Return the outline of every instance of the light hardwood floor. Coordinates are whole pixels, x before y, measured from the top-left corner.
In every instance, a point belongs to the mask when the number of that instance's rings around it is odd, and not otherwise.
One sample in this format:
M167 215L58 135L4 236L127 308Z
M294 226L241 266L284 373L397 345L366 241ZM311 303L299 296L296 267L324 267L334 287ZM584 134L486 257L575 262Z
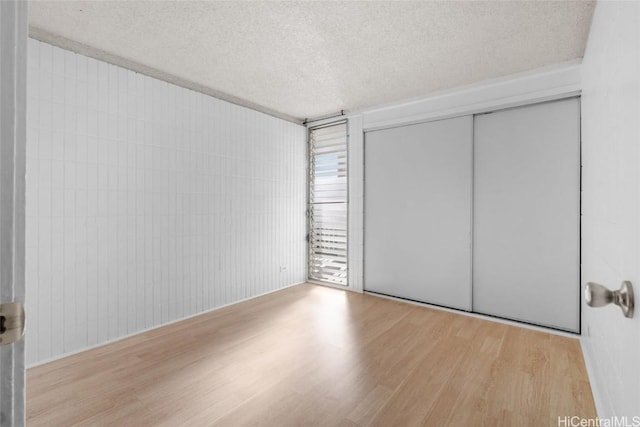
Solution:
M558 426L558 416L575 415L587 418L595 417L594 405L578 340L572 339L395 301L313 285L300 285L27 370L27 419L30 426L105 425L132 426L225 426L248 425L279 426L325 425L332 426L376 425L381 426Z

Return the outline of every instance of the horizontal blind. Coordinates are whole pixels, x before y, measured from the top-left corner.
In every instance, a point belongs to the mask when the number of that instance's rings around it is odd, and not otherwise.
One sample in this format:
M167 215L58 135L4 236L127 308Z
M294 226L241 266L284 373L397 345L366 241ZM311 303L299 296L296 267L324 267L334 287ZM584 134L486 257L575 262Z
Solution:
M310 130L310 184L309 207L310 219L309 242L309 279L341 285L347 285L347 163L347 127L346 122L334 125Z

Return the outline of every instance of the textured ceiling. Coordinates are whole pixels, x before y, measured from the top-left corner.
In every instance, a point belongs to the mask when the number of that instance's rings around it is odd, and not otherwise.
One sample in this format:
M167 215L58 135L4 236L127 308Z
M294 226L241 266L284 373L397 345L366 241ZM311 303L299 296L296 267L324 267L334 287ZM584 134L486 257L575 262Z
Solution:
M375 2L350 2L86 1L30 1L29 16L32 36L69 48L81 45L107 56L112 60L138 70L153 69L232 99L292 118L317 117L344 109L351 111L418 97L438 91L582 57L595 2L575 1Z

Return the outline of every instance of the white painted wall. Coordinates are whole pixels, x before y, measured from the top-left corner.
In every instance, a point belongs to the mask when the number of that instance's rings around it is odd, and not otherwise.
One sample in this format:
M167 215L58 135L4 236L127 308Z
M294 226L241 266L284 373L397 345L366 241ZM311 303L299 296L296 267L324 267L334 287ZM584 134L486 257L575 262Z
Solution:
M31 365L208 310L306 280L306 131L304 127L29 39L28 77L27 240L28 361Z
M634 319L624 319L619 308L614 306L595 309L583 305L583 348L600 417L640 415L640 313L638 301L640 294L640 31L640 2L598 2L582 67L583 79L582 116L583 168L582 281L596 281L616 290L623 279L632 281L636 295L636 314Z
M348 143L347 147L348 155L348 268L348 289L357 292L363 292L363 274L364 238L363 234L364 202L364 139L362 119L362 115L354 115L348 118Z

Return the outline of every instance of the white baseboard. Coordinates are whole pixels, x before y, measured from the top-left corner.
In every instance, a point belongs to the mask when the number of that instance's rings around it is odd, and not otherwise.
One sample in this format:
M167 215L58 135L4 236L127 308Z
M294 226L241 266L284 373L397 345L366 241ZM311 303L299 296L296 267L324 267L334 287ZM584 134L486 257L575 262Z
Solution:
M603 418L611 417L614 413L611 405L606 393L598 380L594 362L590 351L589 346L586 342L586 338L584 337L580 339L581 347L589 381L598 417Z
M285 286L274 290L259 294L230 303L193 314L164 323L153 326L134 332L113 339L76 350L68 352L31 364L27 365L27 369L45 364L94 349L101 347L138 335L160 328L205 314L257 298L286 289L304 284L309 282L305 281Z
M369 292L365 290L364 293L373 296L388 299L413 305L421 306L429 308L475 318L518 327L556 335L574 339L580 339L580 334L539 326L481 314L479 313L469 312L416 301L409 300L401 298Z

